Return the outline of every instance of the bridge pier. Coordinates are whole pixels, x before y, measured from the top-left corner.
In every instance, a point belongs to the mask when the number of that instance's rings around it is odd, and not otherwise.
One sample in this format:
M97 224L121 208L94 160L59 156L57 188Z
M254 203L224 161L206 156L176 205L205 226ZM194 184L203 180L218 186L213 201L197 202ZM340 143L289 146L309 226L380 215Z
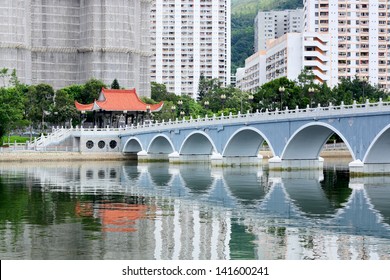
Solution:
M232 156L222 157L221 162L218 163L220 164L215 164L212 160L212 165L232 166L256 166L261 165L263 160L263 156L259 155L257 156Z
M137 158L138 162L149 162L164 161L169 161L168 154L160 153L159 154L153 153L148 153L144 150L137 153Z
M350 163L349 164L349 170L351 175L354 176L374 175L375 174L390 174L390 164L388 163L364 163L360 160L356 160Z
M190 163L209 163L210 161L210 155L204 155L190 154L192 155L184 154L179 154L178 152L174 152L168 155L168 157L169 163L175 164Z
M314 170L319 169L323 169L323 167L324 159L320 157L317 159L281 159L280 157L276 156L268 160L270 170L308 170L312 169Z

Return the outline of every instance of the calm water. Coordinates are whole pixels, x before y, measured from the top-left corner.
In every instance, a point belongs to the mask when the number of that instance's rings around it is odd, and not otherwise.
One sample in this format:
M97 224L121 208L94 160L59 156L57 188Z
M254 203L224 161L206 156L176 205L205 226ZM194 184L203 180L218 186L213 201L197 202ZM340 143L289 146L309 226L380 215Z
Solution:
M270 173L266 168L212 168L207 165L186 165L176 166L163 163L147 164L116 162L84 162L80 163L0 164L0 259L227 259L390 259L390 177L375 177L350 179L341 162L341 168L331 165L322 171Z

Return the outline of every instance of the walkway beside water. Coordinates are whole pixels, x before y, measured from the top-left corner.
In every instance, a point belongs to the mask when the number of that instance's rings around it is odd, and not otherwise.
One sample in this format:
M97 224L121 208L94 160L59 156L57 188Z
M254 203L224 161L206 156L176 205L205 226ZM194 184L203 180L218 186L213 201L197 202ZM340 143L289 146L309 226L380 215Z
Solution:
M69 152L52 152L30 151L14 151L10 150L10 151L0 153L0 162L13 162L56 161L89 161L112 160L136 160L136 155L131 156L120 153L91 153ZM352 158L348 150L325 150L319 155L325 159L330 158ZM269 158L272 158L273 154L269 151L261 151L260 153L263 157L264 161L267 162Z
M112 160L127 160L132 158L121 153L90 153L68 152L49 152L27 151L13 151L11 152L6 152L0 153L0 162L18 162L37 161L35 162L44 161L89 161Z

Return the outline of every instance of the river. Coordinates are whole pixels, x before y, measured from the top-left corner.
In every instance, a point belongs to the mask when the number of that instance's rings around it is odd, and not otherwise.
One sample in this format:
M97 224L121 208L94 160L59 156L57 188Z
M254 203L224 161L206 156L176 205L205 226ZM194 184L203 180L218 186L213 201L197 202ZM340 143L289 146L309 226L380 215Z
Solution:
M153 260L225 260L328 259L333 260L390 259L390 177L384 176L357 178L349 178L346 162L327 163L322 171L270 172L266 165L259 167L216 168L201 164L170 165L166 163L138 164L134 162L112 161L91 162L5 163L0 164L0 259L77 260L81 259L96 260L104 259Z

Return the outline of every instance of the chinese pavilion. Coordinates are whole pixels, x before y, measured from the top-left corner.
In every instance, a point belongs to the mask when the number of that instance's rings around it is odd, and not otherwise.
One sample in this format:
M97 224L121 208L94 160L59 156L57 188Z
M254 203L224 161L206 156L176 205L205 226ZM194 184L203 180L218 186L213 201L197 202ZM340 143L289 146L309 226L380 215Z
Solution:
M82 104L76 101L75 102L76 109L81 112L83 122L87 112L93 112L93 125L99 127L119 127L133 124L142 123L151 119L151 113L160 111L163 106L163 102L156 104L147 104L140 100L135 89L126 90L120 89L110 89L102 88L102 89L97 100L89 104Z

